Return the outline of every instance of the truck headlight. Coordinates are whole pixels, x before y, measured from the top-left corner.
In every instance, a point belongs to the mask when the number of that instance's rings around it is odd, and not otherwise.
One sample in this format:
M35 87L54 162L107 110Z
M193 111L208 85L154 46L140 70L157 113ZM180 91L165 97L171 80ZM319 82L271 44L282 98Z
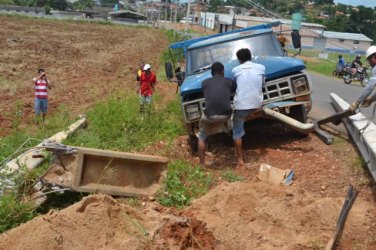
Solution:
M192 105L188 105L185 107L186 117L187 117L189 121L194 120L200 118L201 114L200 116L199 105L197 104L190 104Z
M292 84L295 94L299 94L305 92L306 92L310 89L308 89L308 85L306 77L302 76L301 77L294 79L292 79Z

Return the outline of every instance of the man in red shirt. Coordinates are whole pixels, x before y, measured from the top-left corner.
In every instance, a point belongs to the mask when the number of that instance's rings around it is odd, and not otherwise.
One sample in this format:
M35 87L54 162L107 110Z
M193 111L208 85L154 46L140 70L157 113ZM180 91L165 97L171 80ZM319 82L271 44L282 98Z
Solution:
M142 74L141 74L139 87L137 90L138 95L139 93L140 101L140 112L143 112L145 104L149 107L150 107L154 90L157 83L156 75L155 73L151 71L151 67L149 64L145 64L143 70Z

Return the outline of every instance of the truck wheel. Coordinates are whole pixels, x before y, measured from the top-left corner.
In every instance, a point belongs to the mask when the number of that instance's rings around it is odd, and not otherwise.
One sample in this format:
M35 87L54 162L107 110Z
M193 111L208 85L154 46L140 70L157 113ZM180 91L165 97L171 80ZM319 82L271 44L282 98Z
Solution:
M290 117L303 123L306 123L307 119L307 112L305 107L303 106L305 105L295 105L297 106L292 106L290 109Z
M294 119L300 122L305 123L307 122L307 111L304 105L295 105L297 106L293 106L290 108L290 112L289 116ZM308 134L301 133L295 130L291 129L293 131L293 135L300 138L308 136Z
M198 149L198 139L196 135L191 135L190 133L188 140L188 144L190 148L192 154L193 154L197 153Z

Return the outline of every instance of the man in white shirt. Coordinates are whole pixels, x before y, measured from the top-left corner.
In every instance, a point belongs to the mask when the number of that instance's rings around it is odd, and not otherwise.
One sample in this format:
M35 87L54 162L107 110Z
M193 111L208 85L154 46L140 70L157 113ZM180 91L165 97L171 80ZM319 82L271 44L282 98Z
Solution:
M251 62L251 53L249 49L246 48L238 50L236 54L240 65L232 69L232 72L237 85L234 102L233 131L234 146L236 151L237 161L238 167L243 167L244 163L242 155L242 137L245 133L244 128L244 124L245 118L254 112L260 109L262 105L263 97L262 87L264 83L265 69L263 65Z

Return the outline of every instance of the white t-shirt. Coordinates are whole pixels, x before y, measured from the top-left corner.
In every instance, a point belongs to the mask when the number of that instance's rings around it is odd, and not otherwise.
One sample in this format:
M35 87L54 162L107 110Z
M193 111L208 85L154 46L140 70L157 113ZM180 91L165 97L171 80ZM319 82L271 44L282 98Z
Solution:
M262 106L263 96L262 87L264 83L265 67L262 65L248 61L232 69L232 73L237 84L237 87L234 99L235 110L243 110L259 108Z

